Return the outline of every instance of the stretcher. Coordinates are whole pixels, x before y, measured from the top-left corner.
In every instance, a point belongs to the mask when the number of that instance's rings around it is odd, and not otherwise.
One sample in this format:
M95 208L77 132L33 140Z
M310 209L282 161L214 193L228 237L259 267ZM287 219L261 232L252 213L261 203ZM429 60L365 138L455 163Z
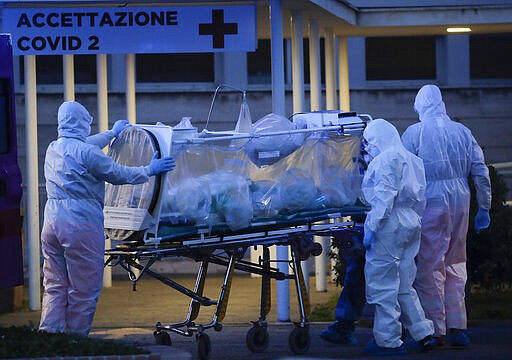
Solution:
M240 116L237 131L201 132L192 127L174 128L160 124L135 126L123 132L111 145L109 153L117 162L133 166L148 164L155 150L163 156L173 155L176 161L176 169L164 176L153 177L148 183L137 185L107 185L104 210L106 234L115 245L106 250L106 265L123 267L134 285L144 274L155 278L191 299L187 315L182 322L165 325L157 322L154 334L157 343L171 345L170 332L196 338L199 359L209 359L211 352L211 343L206 331L211 328L220 332L225 317L234 270L261 275L260 315L246 335L246 345L252 352L262 352L267 348L269 340L266 318L270 309L270 280L292 280L296 287L300 320L295 323L289 337L289 348L296 354L306 354L310 345L308 326L310 304L300 263L322 252L322 246L314 241L314 236L334 236L336 232L355 228L349 217L364 215L368 209L360 197L361 168L359 163L361 152L361 133L370 116L339 112L317 112L294 115L291 120L271 114L252 125L251 132L240 132ZM190 289L176 281L153 270L154 262L173 257L186 257L200 263L194 288ZM222 285L217 300L203 295L209 264L216 264L225 268ZM212 306L216 310L210 323L196 325L201 306ZM290 249L290 259L271 258L270 248L274 246L284 246ZM247 251L256 246L262 250L257 262L248 260Z

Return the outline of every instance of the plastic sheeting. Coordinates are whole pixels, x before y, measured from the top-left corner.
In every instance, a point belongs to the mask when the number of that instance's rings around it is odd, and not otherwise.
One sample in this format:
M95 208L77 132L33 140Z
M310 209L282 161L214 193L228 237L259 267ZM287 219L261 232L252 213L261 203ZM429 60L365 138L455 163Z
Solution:
M165 176L165 187L161 187L153 176L148 183L141 185L107 185L105 205L110 206L147 209L151 213L158 193L163 189L160 221L181 226L202 224L211 225L224 223L232 230L238 230L260 220L266 220L298 212L336 208L352 205L361 197L361 177L359 165L360 147L361 140L359 136L342 136L333 131L302 133L298 143L296 134L270 135L265 137L266 146L273 147L272 142L293 144L294 149L267 165L255 164L250 155L253 149L262 146L261 138L251 137L242 144L227 140L190 143L174 143L171 150L176 162L176 168ZM111 147L110 153L116 161L129 165L148 165L157 145L148 131L133 127L121 134ZM107 234L118 240L130 236L131 232L127 230L107 229Z
M118 163L128 166L145 166L149 164L155 151L159 149L152 135L148 132L135 127L130 127L121 133L110 146L108 154ZM104 205L108 206L124 208L138 208L145 209L151 212L156 204L159 188L159 177L150 177L149 181L145 183L136 185L124 184L126 185L114 185L106 182L105 191L105 198ZM128 230L106 228L105 231L108 236L114 239L125 239L134 234L134 231Z
M321 137L318 133L301 134L303 144L290 153L270 165L260 167L253 162L246 149L254 149L254 142L261 139L252 138L240 147L235 147L230 144L219 144L215 141L199 144L187 144L173 145L173 152L176 162L176 169L168 175L167 193L162 209L161 218L173 223L210 224L224 222L233 230L238 230L261 218L265 219L298 212L341 207L355 204L361 194L360 186L361 178L358 160L360 153L360 136L340 136L333 133L323 132ZM265 141L279 140L290 135L269 136ZM204 184L193 188L190 184L196 182ZM206 211L205 204L210 204L210 210ZM179 204L188 204L183 207Z
M303 144L304 135L300 133L270 136L265 134L276 132L283 132L295 130L294 124L283 116L271 113L258 120L252 127L252 134L256 136L252 141L246 143L243 150L255 165L260 167L273 164L291 153Z

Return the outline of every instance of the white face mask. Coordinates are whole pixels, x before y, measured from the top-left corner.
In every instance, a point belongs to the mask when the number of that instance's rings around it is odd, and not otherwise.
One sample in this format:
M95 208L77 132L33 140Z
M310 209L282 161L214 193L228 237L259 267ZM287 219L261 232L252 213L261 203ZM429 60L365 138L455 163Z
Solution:
M369 155L371 159L375 158L380 152L379 152L378 148L373 145L374 144L369 144L366 142L365 141L364 146L365 152Z

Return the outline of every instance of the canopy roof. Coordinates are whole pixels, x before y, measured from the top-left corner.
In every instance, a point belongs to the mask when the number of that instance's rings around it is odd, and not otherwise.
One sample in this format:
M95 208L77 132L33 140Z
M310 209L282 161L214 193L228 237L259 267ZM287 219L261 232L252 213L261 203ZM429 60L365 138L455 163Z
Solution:
M304 35L307 36L307 21L317 18L322 29L330 28L337 36L396 36L419 35L445 35L447 27L461 26L470 27L472 34L489 33L503 33L512 32L512 0L407 0L282 0L283 25L284 37L290 37L289 19L294 11L301 11L304 21ZM168 4L173 5L251 4L256 2L258 9L258 38L270 38L269 13L270 0L222 0L218 1L182 0L85 0L78 1L46 0L12 0L0 2L7 6L79 6L104 4L110 6L144 6Z

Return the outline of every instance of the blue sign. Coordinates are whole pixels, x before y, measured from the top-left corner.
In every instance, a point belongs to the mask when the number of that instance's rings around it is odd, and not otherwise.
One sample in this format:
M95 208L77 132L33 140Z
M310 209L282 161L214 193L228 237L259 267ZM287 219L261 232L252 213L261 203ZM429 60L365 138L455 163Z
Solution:
M12 34L13 44L14 55L38 55L120 53L170 53L247 51L255 51L257 39L256 30L256 17L254 5L225 6L100 7L96 8L86 7L40 8L2 8L3 23L1 31Z

